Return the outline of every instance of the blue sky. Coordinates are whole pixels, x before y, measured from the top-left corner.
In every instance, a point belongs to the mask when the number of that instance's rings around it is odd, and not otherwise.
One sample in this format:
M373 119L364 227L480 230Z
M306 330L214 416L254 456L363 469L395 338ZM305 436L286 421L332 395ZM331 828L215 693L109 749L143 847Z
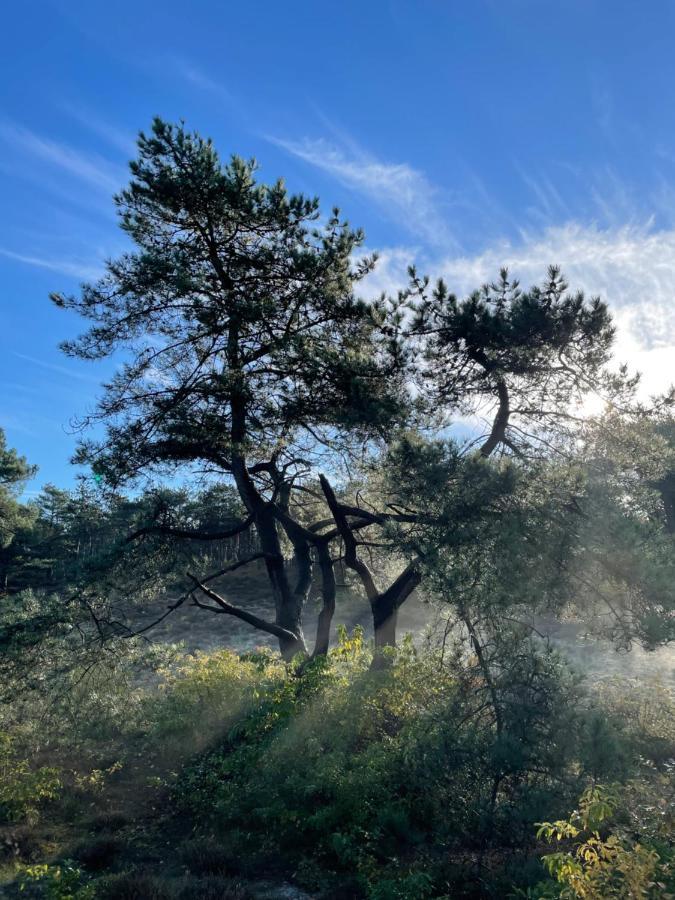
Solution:
M57 342L79 332L77 318L50 306L49 291L73 292L125 246L116 224L110 195L124 183L135 135L156 113L212 136L222 155L256 156L263 179L284 175L292 189L320 195L326 209L336 204L367 233L368 247L382 254L371 290L401 286L409 261L434 276L443 275L456 292L472 290L506 263L526 283L540 278L549 262L561 264L572 285L602 295L610 304L619 326L618 355L644 371L646 392L662 390L675 379L675 53L675 3L662 0L442 0L310 2L220 2L36 0L3 8L3 51L0 57L0 183L4 205L0 225L0 423L12 444L41 467L33 489L48 481L71 485L75 472L68 462L76 442L70 422L93 406L100 381L111 372L115 362L85 364L62 357Z

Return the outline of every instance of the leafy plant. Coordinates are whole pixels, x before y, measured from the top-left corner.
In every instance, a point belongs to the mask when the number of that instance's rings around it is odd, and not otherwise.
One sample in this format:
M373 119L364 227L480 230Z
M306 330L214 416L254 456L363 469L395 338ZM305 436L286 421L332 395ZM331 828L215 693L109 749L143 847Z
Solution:
M665 884L656 880L659 855L654 849L629 840L619 833L602 834L616 810L619 803L617 790L597 785L586 790L580 799L579 808L567 819L538 825L537 837L552 842L571 844L571 848L544 856L543 861L547 870L560 886L559 893L552 895L562 898L579 898L583 900L605 900L610 897L631 898L664 897Z
M70 860L66 860L61 863L54 865L41 864L22 867L18 875L19 890L27 897L41 897L47 900L92 900L96 896L94 886L88 883L86 877L80 868Z
M61 787L61 779L59 770L53 767L41 767L34 770L27 759L21 759L17 756L14 739L8 733L0 732L0 820L14 822L24 820L35 822L39 816L39 809L43 802L56 799L59 795Z

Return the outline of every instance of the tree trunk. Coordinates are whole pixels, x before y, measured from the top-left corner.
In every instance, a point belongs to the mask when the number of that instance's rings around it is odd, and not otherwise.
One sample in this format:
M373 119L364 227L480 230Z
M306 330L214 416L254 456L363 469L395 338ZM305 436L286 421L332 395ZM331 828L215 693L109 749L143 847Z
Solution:
M275 603L275 620L277 625L296 635L296 640L292 641L285 638L279 638L279 648L284 659L289 661L298 653L307 653L301 622L302 608L298 594L291 590L286 569L286 563L280 548L275 519L264 516L262 522L256 517L256 522L263 550L266 554L265 561Z
M510 415L510 400L507 385L503 379L499 377L496 387L498 399L498 406L491 430L491 432L487 439L481 447L480 452L483 457L488 458L496 448L505 438Z
M666 522L666 530L671 534L675 534L675 472L670 472L657 485L660 492L664 509Z
M347 517L347 512L354 515L354 509L340 504L327 478L322 473L319 478L325 498L345 547L344 563L359 576L369 601L373 617L375 640L375 654L372 666L377 667L384 658L380 652L384 647L395 646L397 615L399 608L421 581L420 562L419 557L411 562L385 591L379 591L372 573L366 563L358 556L356 539ZM357 509L357 515L362 511Z
M322 592L323 604L318 619L315 645L312 657L323 656L328 654L330 639L330 629L335 610L336 592L336 584L334 568L334 564L331 558L328 542L317 543L317 555L322 578Z
M421 581L421 574L419 568L419 560L413 560L387 589L371 598L371 608L373 617L374 637L374 647L373 668L379 668L386 664L386 658L382 653L383 648L396 646L396 631L398 611L400 607L408 598Z
M378 600L371 605L372 609L374 633L374 646L376 655L385 647L396 647L396 630L398 611L398 607L391 602L379 602L384 595L379 595Z
M302 627L302 598L291 588L277 530L277 523L271 508L257 490L247 470L244 460L240 457L234 457L233 472L240 495L249 513L253 516L262 551L265 555L265 562L275 604L275 623L296 636L295 641L279 636L279 648L284 659L289 661L298 653L307 653ZM309 582L311 583L311 559Z

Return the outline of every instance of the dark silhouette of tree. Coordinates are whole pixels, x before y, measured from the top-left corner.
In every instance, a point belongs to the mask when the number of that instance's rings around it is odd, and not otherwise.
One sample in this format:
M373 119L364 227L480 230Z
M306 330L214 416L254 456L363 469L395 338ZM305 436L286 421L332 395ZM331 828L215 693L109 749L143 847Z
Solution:
M86 333L63 348L72 355L95 360L124 347L131 358L108 386L95 416L107 423L104 441L83 444L77 457L115 486L141 475L194 466L234 480L247 514L231 534L255 526L275 599L275 622L257 624L277 636L286 657L306 648L301 616L311 582L312 548L316 548L324 578L325 610L319 643L325 647L334 592L326 548L330 537L306 530L290 512L291 487L317 460L349 453L352 446L374 438L406 417L401 365L371 309L354 296L354 286L373 267L372 257L353 262L363 236L338 218L337 211L320 227L318 201L289 195L281 182L268 186L254 182L255 164L235 157L224 167L210 142L156 119L150 136L139 136L139 159L131 164L132 182L116 199L122 227L135 244L135 250L108 264L108 274L97 284L84 286L81 297L52 296L57 305L78 311L94 323ZM243 616L234 606L216 602L211 611ZM292 545L293 567L284 559L282 536ZM200 579L192 578L196 591L213 600Z
M235 157L223 166L210 141L156 119L150 136L140 135L130 186L115 198L123 227L135 248L109 264L106 276L76 297L52 296L57 305L77 311L93 324L80 338L63 345L68 354L95 360L123 348L128 358L89 420L106 424L103 440L82 442L76 460L89 464L113 491L127 482L185 470L235 485L241 507L239 518L154 516L132 529L122 550L116 547L110 563L128 594L142 593L134 573L152 582L152 567L169 543L223 541L254 532L251 552L205 576L192 565L171 611L187 601L212 613L234 616L277 637L285 658L308 651L301 622L316 570L323 592L314 653L327 652L336 599L336 562L352 573L371 606L376 649L395 644L397 611L425 577L431 577L441 549L454 564L472 541L489 553L485 528L512 528L524 545L541 524L541 511L528 486L538 483L540 465L573 447L582 419L579 407L589 392L601 392L615 402L626 400L635 384L623 371L612 377L606 373L614 332L605 303L569 292L559 270L551 267L544 283L525 292L503 270L498 281L462 300L410 269L410 285L396 296L368 304L355 296L358 283L376 264L371 256L355 261L364 236L341 220L337 210L320 226L318 201L288 194L281 181L267 187L254 181L255 164ZM263 559L276 605L274 621L264 620L222 597L217 584L235 568ZM488 432L460 450L451 442L434 462L434 438L459 414L482 414L492 409ZM576 502L572 491L551 513L568 523ZM525 502L538 512L524 517Z

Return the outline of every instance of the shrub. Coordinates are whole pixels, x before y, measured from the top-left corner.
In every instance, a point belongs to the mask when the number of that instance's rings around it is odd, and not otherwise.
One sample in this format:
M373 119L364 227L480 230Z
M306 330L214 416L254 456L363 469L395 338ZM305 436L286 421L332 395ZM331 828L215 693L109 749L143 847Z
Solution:
M662 859L654 847L642 843L622 830L615 820L621 801L617 790L596 785L586 790L580 799L579 806L567 819L539 824L537 835L549 843L557 842L566 848L543 856L543 862L554 883L539 884L537 897L579 898L583 900L604 900L609 897L642 898L659 898L670 895L669 889L675 880L675 871L668 860Z
M625 724L607 708L590 710L585 718L580 736L579 757L583 772L592 779L604 778L621 779L627 777L634 755L631 751L630 739L626 734Z
M424 900L433 896L434 892L432 879L427 873L417 872L390 879L382 879L375 884L370 893L370 900Z
M192 880L177 891L177 900L252 900L253 896L249 890L239 883L231 879L219 876L208 876Z
M103 836L82 844L75 850L74 855L78 862L90 871L99 872L109 869L122 850L122 841L112 836Z
M4 832L0 844L0 861L11 860L22 860L26 862L38 860L42 849L42 843L33 826L24 823Z
M18 873L17 880L21 897L29 898L44 898L44 900L92 900L96 896L93 885L87 883L86 876L71 860L66 860L61 863L54 865L41 864L22 867Z
M213 737L226 731L250 708L275 680L283 676L283 667L272 654L258 654L243 658L228 649L209 654L201 653L186 657L178 667L164 672L164 680L160 687L162 695L159 701L156 696L149 697L143 705L152 741L165 747L169 742L183 750L206 745Z
M50 767L31 768L27 759L18 759L13 738L8 734L0 732L0 822L14 822L24 820L34 823L39 815L39 808L44 801L57 799L61 786L61 782L58 769Z
M118 831L128 825L129 821L127 817L124 813L117 811L106 811L95 816L87 822L91 831L98 832Z
M598 700L602 714L606 717L611 716L615 722L619 722L632 744L633 755L639 754L660 766L675 757L675 692L659 679L643 680L615 677L599 681L597 688Z
M370 655L359 633L343 639L328 659L307 664L299 671L262 668L255 700L212 747L181 772L174 795L180 809L200 827L228 835L231 854L267 869L293 870L310 890L339 890L340 877L351 877L371 897L436 896L447 880L435 884L428 870L411 865L416 859L453 853L480 855L491 844L498 847L520 846L547 810L566 810L573 795L551 773L566 772L572 785L576 783L584 718L569 700L580 696L554 656L535 656L530 668L522 661L518 679L503 690L503 731L498 734L485 686L476 676L469 684L432 654L420 656L405 643L384 670L369 671Z
M235 880L223 876L211 875L202 877L166 878L161 879L141 871L110 876L97 882L95 897L99 900L252 900L253 896L247 888Z
M327 885L322 893L322 900L364 900L367 895L367 886L363 878L347 874L343 874Z

